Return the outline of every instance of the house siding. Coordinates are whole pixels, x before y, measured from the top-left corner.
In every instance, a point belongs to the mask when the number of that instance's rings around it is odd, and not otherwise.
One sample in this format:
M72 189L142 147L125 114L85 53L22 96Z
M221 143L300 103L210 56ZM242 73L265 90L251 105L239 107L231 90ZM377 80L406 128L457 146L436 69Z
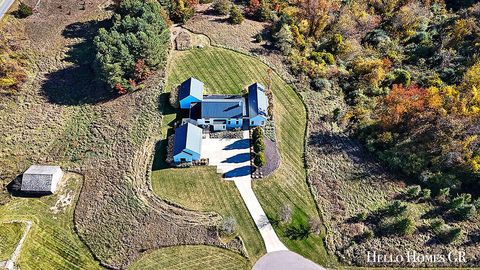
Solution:
M195 160L199 160L200 158L200 154L195 152L187 153L185 150L180 153L174 156L173 158L175 163L186 162L191 162ZM184 159L184 161L181 160Z
M267 120L268 119L264 116L262 115L258 115L254 117L249 119L249 125L252 127L260 126L264 126Z

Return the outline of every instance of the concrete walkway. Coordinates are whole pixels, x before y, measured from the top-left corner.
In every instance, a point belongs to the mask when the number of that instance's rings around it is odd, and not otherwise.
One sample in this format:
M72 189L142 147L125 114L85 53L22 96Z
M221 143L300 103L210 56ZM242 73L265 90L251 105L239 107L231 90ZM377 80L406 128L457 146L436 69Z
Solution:
M202 140L202 158L208 158L210 165L217 166L217 172L222 173L225 180L233 181L238 189L244 202L263 238L267 252L272 252L282 250L288 250L280 240L276 234L252 189L251 181L250 148L249 135L248 131L244 131L243 135L243 139L214 139L206 138Z

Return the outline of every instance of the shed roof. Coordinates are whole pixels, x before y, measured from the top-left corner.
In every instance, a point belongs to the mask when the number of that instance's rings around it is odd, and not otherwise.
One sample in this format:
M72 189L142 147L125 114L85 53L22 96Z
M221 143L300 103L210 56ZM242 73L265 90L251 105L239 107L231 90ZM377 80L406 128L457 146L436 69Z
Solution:
M203 96L203 92L204 86L203 82L200 81L192 77L182 83L179 88L178 95L179 100L181 100L189 96L192 96L198 99L198 100L202 100Z
M200 154L201 152L202 129L190 123L186 123L175 130L175 134L174 149L173 153L176 155L180 153L184 150L187 149L196 153Z
M55 187L63 174L62 169L58 166L32 165L24 173L22 177L22 183L21 190L25 191L44 192L53 192L55 189Z
M244 99L240 97L239 99L238 97L233 99L208 99L204 100L201 104L201 117L206 119L211 118L242 118L246 114L245 103Z
M259 83L254 83L248 87L248 101L249 117L252 118L258 115L262 115L267 116L268 114L268 99L265 93L265 89L264 86Z

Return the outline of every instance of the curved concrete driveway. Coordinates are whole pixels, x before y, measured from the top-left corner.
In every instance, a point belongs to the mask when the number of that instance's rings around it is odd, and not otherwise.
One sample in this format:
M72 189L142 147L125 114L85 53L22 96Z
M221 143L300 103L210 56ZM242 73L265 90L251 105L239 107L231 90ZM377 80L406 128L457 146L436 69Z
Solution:
M251 270L324 270L326 269L305 258L293 252L289 251L277 251L275 252L268 253L261 258L257 262Z
M238 189L242 198L264 241L267 252L272 252L282 250L288 250L278 237L268 219L253 191L251 183L250 146L248 131L244 131L243 139L212 139L207 137L202 140L202 158L209 158L209 164L217 167L217 172L222 173L224 180L233 181Z

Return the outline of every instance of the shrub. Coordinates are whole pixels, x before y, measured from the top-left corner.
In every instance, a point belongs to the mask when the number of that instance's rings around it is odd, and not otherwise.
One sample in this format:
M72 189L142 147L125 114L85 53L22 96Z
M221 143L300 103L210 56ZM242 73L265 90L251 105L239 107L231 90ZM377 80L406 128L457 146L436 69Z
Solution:
M255 127L257 128L253 129L252 136L253 141L257 141L258 139L263 138L263 129L260 127Z
M254 143L254 149L255 153L259 153L265 150L265 144L263 138L261 138L257 139Z
M32 15L33 13L33 8L28 5L22 2L19 3L18 9L16 13L17 17L21 18L25 18Z
M477 211L474 205L462 205L454 210L453 214L457 220L463 221L466 220L471 219L476 216Z
M291 218L292 214L292 210L290 206L291 205L285 204L281 207L280 212L280 220L285 223L289 222Z
M407 190L407 194L410 198L414 198L418 197L421 191L421 187L419 185L415 185L408 188L410 189Z
M257 33L259 34L256 34L254 38L255 38L255 42L259 43L263 41L263 35L261 33Z
M263 152L259 152L261 153L256 154L254 160L254 164L258 167L262 167L266 165L266 161L265 154Z
M441 232L445 224L444 220L440 218L436 219L435 219L430 222L430 228L432 231L433 232L437 234Z
M229 12L232 6L232 2L229 0L216 0L213 2L213 6L212 6L215 13L221 15L225 15L229 14Z
M374 238L374 232L368 228L365 228L365 229L361 237L364 241L369 240Z
M363 211L361 212L360 212L355 216L355 220L358 221L364 221L366 220L368 216L367 212Z
M401 203L400 201L396 200L385 208L384 210L385 214L389 215L390 216L398 216L402 214L407 210L407 206Z
M411 76L409 72L405 70L401 69L397 69L393 71L393 79L392 84L396 84L405 86L406 87L410 86L411 82Z
M288 55L291 53L294 40L293 39L293 35L291 29L289 25L285 23L280 28L278 32L274 34L275 44L275 45L284 55Z
M460 240L463 234L463 231L459 228L449 228L451 229L442 230L444 231L440 232L438 236L441 241L446 244L449 244Z
M333 65L335 64L335 60L334 56L330 53L326 52L313 52L310 57L318 63L323 64Z
M403 236L412 234L415 230L416 229L414 220L413 219L409 217L405 217L400 219L393 224L392 228L391 228L393 233L398 234Z
M429 189L423 189L420 194L420 197L425 200L427 200L431 198L431 190Z
M184 0L174 0L170 6L170 16L172 20L178 23L185 23L194 15L195 11L193 7L189 6L185 2Z
M316 78L314 79L313 79L311 84L315 91L329 91L332 89L332 85L328 79L322 78Z
M309 218L308 225L310 228L310 232L316 235L319 235L321 232L321 222L316 218Z
M448 205L450 209L456 209L462 206L465 202L465 198L461 196L458 196L456 197L450 201L449 205Z
M230 23L235 24L240 24L243 22L244 18L244 17L239 8L235 5L233 5L230 10L230 15L229 19Z
M223 219L220 228L222 234L227 235L231 235L235 232L236 228L236 222L234 218L232 217L227 217Z

